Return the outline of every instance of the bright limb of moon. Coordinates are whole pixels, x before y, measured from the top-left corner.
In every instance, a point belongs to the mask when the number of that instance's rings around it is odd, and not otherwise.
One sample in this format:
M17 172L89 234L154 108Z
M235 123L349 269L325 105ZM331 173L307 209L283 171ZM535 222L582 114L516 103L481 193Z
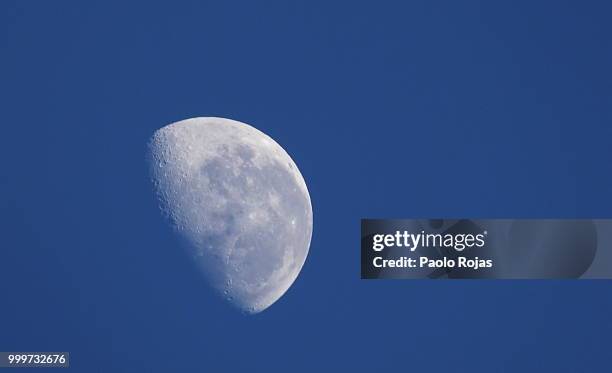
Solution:
M305 182L295 163L279 144L260 131L244 123L222 118L207 117L183 120L164 127L155 132L149 145L151 174L162 211L185 242L191 256L213 287L234 305L249 313L257 313L267 308L281 297L296 279L308 255L313 223L311 201Z

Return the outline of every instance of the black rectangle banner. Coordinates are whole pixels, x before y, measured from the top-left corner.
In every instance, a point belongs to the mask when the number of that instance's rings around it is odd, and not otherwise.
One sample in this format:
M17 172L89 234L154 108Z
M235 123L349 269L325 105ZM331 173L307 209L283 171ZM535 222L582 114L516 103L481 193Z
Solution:
M411 219L361 219L361 279L545 279L612 278L612 219L607 219Z

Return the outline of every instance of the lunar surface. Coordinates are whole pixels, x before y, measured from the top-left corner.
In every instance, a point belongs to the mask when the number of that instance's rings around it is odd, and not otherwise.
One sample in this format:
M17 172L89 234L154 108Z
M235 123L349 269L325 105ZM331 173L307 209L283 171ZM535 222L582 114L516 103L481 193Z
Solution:
M267 308L281 297L296 279L308 254L312 231L312 207L306 184L296 165L287 153L271 138L247 124L227 119L210 117L188 119L168 125L155 132L149 146L151 174L162 211L186 244L189 253L210 283L229 302L248 313L257 313Z

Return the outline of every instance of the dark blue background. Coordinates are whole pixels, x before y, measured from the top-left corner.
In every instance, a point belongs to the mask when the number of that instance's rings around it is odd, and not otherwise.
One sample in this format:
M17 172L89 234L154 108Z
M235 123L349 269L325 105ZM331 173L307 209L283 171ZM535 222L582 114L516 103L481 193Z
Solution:
M359 220L363 217L611 217L612 27L609 2L453 2L311 2L146 2L8 1L0 4L0 351L63 350L72 352L72 370L85 372L378 371L396 368L424 371L572 372L610 369L612 287L609 281L364 281L359 279ZM171 122L195 116L222 116L250 123L278 141L298 163L312 194L315 225L310 255L295 285L271 308L257 316L243 316L213 296L177 245L155 204L145 162L145 145L153 131Z

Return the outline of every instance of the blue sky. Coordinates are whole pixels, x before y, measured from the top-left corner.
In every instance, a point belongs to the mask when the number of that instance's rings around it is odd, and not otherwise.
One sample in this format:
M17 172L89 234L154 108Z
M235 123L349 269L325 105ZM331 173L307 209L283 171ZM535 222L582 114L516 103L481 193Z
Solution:
M149 2L3 1L0 7L0 156L3 161L0 189L0 351L71 351L73 371L93 372L182 371L376 371L397 368L419 371L599 371L609 363L612 301L609 281L364 281L359 279L359 220L364 217L611 217L612 108L612 27L608 2L391 2L260 2L216 1ZM269 134L291 154L308 183L314 210L314 233L309 257L294 286L270 309L252 317L241 315L216 298L186 258L157 210L145 161L146 142L155 130L171 122L195 116L222 116L246 122Z

